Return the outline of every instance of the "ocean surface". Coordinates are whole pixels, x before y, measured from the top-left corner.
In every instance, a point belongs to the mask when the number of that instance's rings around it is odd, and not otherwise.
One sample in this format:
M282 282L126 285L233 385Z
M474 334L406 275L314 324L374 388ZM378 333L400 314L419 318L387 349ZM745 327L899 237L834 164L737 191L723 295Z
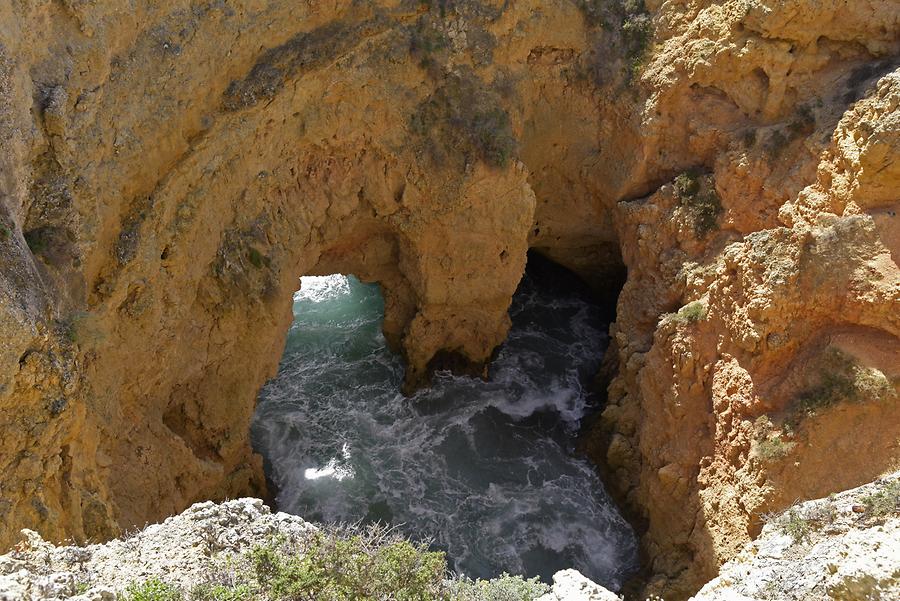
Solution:
M304 277L294 300L294 320L278 375L263 388L252 428L253 445L264 456L268 478L276 485L278 509L318 522L382 521L397 526L402 533L446 551L451 568L470 577L490 578L505 572L550 578L556 570L573 567L606 587L616 589L638 565L635 535L613 504L590 462L574 453L574 440L581 422L591 410L587 388L607 345L606 324L585 292L542 285L541 279L526 275L509 310L514 326L492 365L489 381L438 373L431 388L408 398L399 393L404 371L401 360L387 349L381 331L383 300L378 286L364 284L351 276Z

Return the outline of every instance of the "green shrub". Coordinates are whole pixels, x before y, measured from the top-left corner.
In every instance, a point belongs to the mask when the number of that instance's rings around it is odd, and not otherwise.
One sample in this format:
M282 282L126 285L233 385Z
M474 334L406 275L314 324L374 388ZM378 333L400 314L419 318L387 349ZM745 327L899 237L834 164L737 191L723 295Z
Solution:
M252 588L246 584L241 584L233 586L206 583L194 588L191 593L190 597L191 601L252 601L258 598L254 593Z
M43 253L48 249L50 242L49 232L47 228L38 228L24 233L24 238L29 248L34 255L38 255Z
M291 541L279 536L239 556L229 556L186 596L179 589L155 579L133 585L119 598L123 601L233 601L379 601L389 599L396 601L532 601L548 591L549 587L535 578L528 580L507 574L490 581L449 577L444 553L429 551L425 545L412 543L380 525L364 528L326 527L302 541Z
M796 444L786 440L776 433L776 435L758 440L753 444L753 451L756 456L769 461L777 460L786 457Z
M248 260L253 266L257 268L261 268L264 266L269 266L271 263L270 259L262 254L259 250L254 247L250 247L248 251Z
M442 553L428 551L425 547L414 545L408 541L387 536L384 531L376 528L360 533L317 533L300 553L277 543L253 549L249 557L256 580L271 599L332 601L345 600L373 601L389 597L401 601L427 601L441 598L446 570L446 563Z
M700 184L699 175L693 171L688 171L680 174L675 178L674 183L676 192L680 198L688 198L696 196L700 191Z
M646 12L642 2L635 2L631 12L627 12L622 25L622 32L628 66L628 80L632 81L637 78L645 62L653 35L652 21Z
M795 544L811 541L812 533L831 525L837 518L838 512L832 496L827 499L811 503L801 507L792 507L781 513L763 515L763 519L773 524L783 533L791 537Z
M900 479L896 479L888 483L882 488L876 492L865 496L861 500L862 505L866 508L865 516L878 519L882 519L891 515L900 513Z
M642 0L579 0L578 5L581 10L588 28L604 30L603 39L613 39L613 45L624 63L623 73L626 84L631 84L639 73L646 59L654 33L652 21ZM593 51L593 55L587 63L580 64L576 76L580 79L592 81L596 85L601 85L610 73L608 68L609 58L613 53L605 46L603 40L598 40L598 48Z
M453 601L531 601L549 592L550 587L542 582L537 578L525 579L504 573L499 578L491 580L478 580L462 579L452 583L449 598Z
M805 415L812 415L842 402L860 402L866 400L881 400L897 396L893 385L883 373L875 369L861 367L853 358L831 346L823 354L819 361L819 383L800 393L794 404L795 419Z
M708 311L706 305L701 301L694 301L682 307L675 315L674 319L677 321L687 323L695 323L706 318Z
M156 578L152 578L140 583L133 583L126 589L125 593L119 595L120 600L125 601L183 601L184 597L180 589L170 584L168 584Z
M804 517L798 508L792 508L779 518L779 524L783 532L791 537L795 544L809 540L813 529L809 520Z

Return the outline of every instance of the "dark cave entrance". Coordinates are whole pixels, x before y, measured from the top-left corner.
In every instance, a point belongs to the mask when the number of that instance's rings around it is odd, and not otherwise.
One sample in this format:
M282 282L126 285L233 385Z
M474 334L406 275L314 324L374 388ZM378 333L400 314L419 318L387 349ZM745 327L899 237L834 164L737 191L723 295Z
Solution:
M387 347L381 328L385 305L379 287L338 275L306 280L295 298L295 318L278 375L263 388L252 431L254 446L263 456L279 509L313 521L402 523L402 532L412 538L434 540L434 547L447 553L450 568L473 577L493 578L504 571L549 579L556 570L573 567L610 589L620 588L637 567L637 540L605 490L595 467L577 451L577 440L584 424L595 414L603 397L592 386L606 346L607 327L615 307L598 303L595 292L570 271L533 252L509 312L513 325L507 341L496 351L488 380L438 370L431 386L406 398L401 392L404 365Z

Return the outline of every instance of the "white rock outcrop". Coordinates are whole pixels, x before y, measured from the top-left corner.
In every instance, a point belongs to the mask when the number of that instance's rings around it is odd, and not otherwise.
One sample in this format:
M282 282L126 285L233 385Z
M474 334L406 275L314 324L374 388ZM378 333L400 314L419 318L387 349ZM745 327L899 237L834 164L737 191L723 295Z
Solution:
M111 601L131 583L159 578L188 590L215 568L214 554L232 552L236 554L268 541L275 534L300 539L315 531L316 527L296 516L283 513L272 513L260 499L245 498L217 504L212 502L197 503L179 515L168 518L163 523L151 525L140 531L106 543L84 546L55 546L31 531L23 530L23 539L11 553L0 557L0 601L73 599L77 601Z
M620 601L620 597L590 580L575 569L568 569L557 572L553 578L553 584L551 592L541 597L536 601Z
M776 599L786 601L900 599L900 472L872 483L827 498L802 503L769 520L756 540L746 546L740 554L721 568L719 575L704 586L692 601L741 601L761 599Z

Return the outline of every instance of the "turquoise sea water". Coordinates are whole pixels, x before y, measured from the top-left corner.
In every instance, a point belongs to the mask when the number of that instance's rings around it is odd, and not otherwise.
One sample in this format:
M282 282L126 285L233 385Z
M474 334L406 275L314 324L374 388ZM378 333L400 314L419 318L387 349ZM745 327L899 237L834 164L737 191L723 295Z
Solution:
M635 536L612 503L591 464L573 453L573 438L589 408L586 384L596 371L606 345L605 324L583 293L550 291L526 275L509 312L515 325L492 365L490 381L438 373L433 387L408 398L399 393L403 372L401 360L387 350L380 328L384 305L378 286L363 284L351 277L304 278L294 303L295 318L278 375L263 388L252 431L255 447L265 458L268 476L277 490L277 507L310 520L335 522L380 521L391 523L413 538L433 540L434 547L446 551L452 568L473 577L494 577L505 571L549 578L558 569L573 567L609 588L617 588L638 563Z

